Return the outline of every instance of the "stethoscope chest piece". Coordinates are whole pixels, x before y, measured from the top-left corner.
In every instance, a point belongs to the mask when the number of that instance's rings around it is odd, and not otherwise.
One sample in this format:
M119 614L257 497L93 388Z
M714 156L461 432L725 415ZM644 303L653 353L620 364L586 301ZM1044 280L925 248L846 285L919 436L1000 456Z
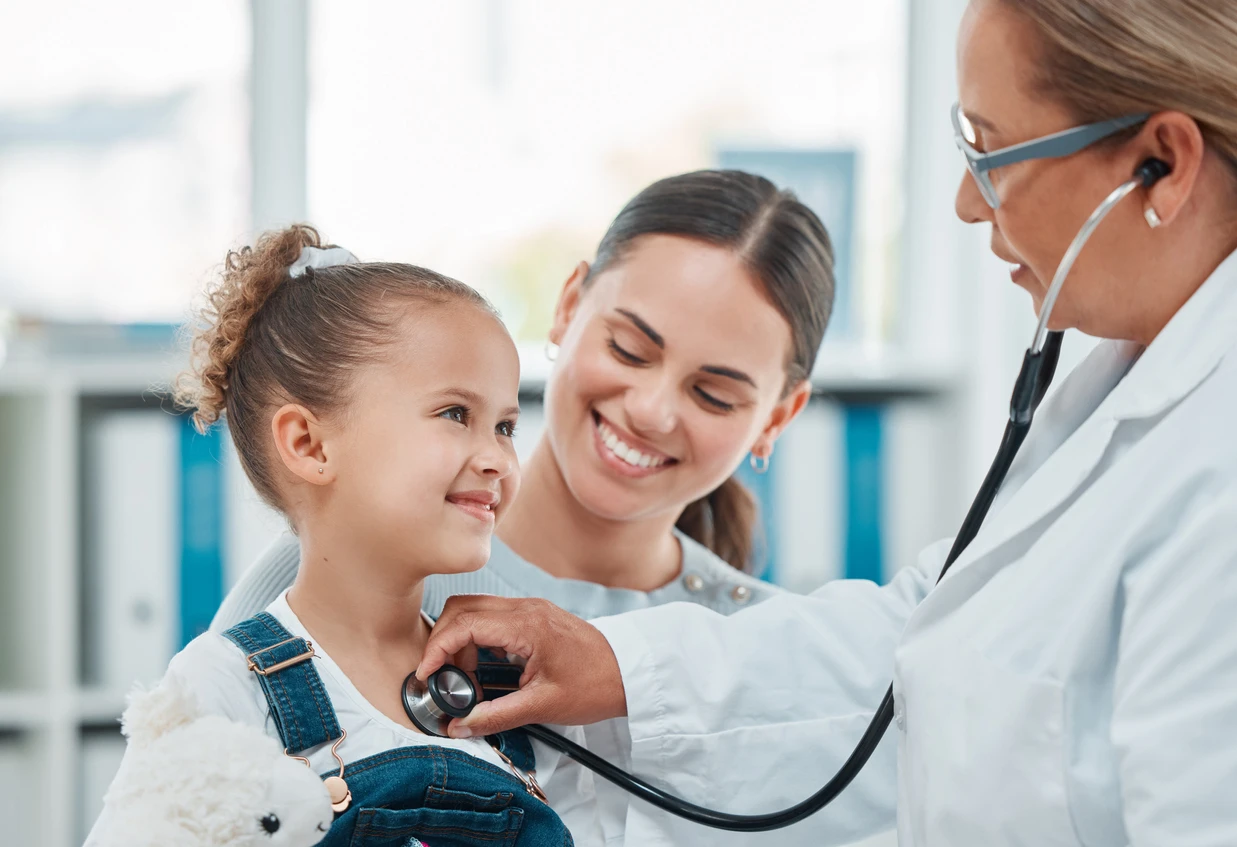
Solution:
M444 665L423 683L417 679L415 672L408 675L404 682L402 697L405 712L416 727L427 735L439 737L448 737L447 727L453 718L462 718L470 714L478 699L476 687L466 673L454 665Z

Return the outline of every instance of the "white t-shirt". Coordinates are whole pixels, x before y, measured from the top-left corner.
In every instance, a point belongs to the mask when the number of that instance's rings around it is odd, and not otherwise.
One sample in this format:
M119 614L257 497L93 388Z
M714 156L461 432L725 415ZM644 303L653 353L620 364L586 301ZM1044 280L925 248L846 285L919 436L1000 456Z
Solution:
M427 745L458 749L506 771L509 767L483 738L457 739L430 737L394 722L369 703L308 632L287 603L285 590L267 609L291 635L314 641L314 666L334 707L339 725L348 735L337 751L345 763L345 780L348 764L395 748ZM270 737L280 737L256 674L248 670L243 650L219 633L207 632L196 638L172 659L168 671L194 692L203 711L262 728ZM548 801L569 828L577 845L602 844L592 772L534 739L537 779L546 793ZM328 743L303 753L316 773L327 773L339 768ZM582 731L574 727L564 733L578 743L584 742ZM93 830L87 846L106 825L106 812Z

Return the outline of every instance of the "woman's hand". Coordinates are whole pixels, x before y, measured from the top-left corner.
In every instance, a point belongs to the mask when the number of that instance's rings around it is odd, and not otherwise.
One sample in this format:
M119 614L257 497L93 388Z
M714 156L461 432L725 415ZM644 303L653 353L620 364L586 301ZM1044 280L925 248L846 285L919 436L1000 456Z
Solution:
M490 647L524 658L525 664L519 691L478 704L468 718L452 720L449 731L454 738L488 735L532 723L581 725L626 715L626 698L618 663L605 637L592 625L543 599L512 599L481 595L463 595L450 597L431 633L417 675L422 681L448 661L468 671L475 671L477 646Z

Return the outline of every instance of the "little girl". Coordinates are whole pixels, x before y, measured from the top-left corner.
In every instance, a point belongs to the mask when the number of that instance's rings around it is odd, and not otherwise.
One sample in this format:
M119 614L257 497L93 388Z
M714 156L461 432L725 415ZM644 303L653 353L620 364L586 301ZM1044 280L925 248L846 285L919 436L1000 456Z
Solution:
M517 492L519 475L512 437L518 414L519 365L514 344L490 306L472 288L422 268L396 263L359 263L342 248L323 246L315 229L299 226L260 238L255 248L230 253L194 341L195 371L177 390L200 430L225 417L244 470L261 496L285 515L300 537L303 563L293 585L262 613L224 633L200 635L173 659L168 671L193 689L205 710L261 727L324 777L341 776L348 790L323 845L456 845L494 842L532 846L597 843L590 776L577 765L529 742L520 732L486 739L451 740L421 735L405 714L400 693L406 675L418 665L432 623L421 612L424 577L479 569L489 557L493 527ZM539 797L538 781L562 818ZM108 826L105 814L91 840Z

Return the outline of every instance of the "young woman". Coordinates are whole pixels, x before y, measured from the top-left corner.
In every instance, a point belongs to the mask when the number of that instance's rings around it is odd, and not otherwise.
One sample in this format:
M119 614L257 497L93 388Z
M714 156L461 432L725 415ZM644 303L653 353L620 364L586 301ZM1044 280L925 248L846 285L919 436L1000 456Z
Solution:
M489 563L479 572L436 576L426 580L425 607L436 616L450 594L473 593L543 597L585 618L677 601L696 602L726 614L774 595L776 589L743 573L751 557L756 511L751 495L730 475L746 459L759 469L771 460L777 438L810 398L810 376L833 300L832 252L826 232L813 212L763 178L735 171L701 171L664 179L643 190L622 210L602 239L593 263L581 262L564 285L549 338L559 351L546 390L546 430L525 468L522 491L497 530ZM223 629L262 608L292 581L303 555L296 537L290 533L277 541L229 595L214 622Z
M285 515L301 540L301 566L292 585L259 613L223 632L202 634L174 658L168 671L191 690L206 711L263 728L287 749L338 788L335 820L323 845L458 845L492 841L537 847L600 842L589 778L544 748L535 753L523 734L460 742L421 735L405 712L400 694L406 674L419 661L431 624L422 611L423 582L429 574L474 571L488 561L493 527L518 492L518 465L512 442L518 411L519 366L514 344L489 305L469 287L415 266L381 263L358 264L340 248L323 249L313 228L296 227L262 238L255 249L231 254L195 344L198 369L182 394L201 429L225 417L243 467L262 498ZM544 800L564 809L561 819ZM95 835L109 831L104 817Z

